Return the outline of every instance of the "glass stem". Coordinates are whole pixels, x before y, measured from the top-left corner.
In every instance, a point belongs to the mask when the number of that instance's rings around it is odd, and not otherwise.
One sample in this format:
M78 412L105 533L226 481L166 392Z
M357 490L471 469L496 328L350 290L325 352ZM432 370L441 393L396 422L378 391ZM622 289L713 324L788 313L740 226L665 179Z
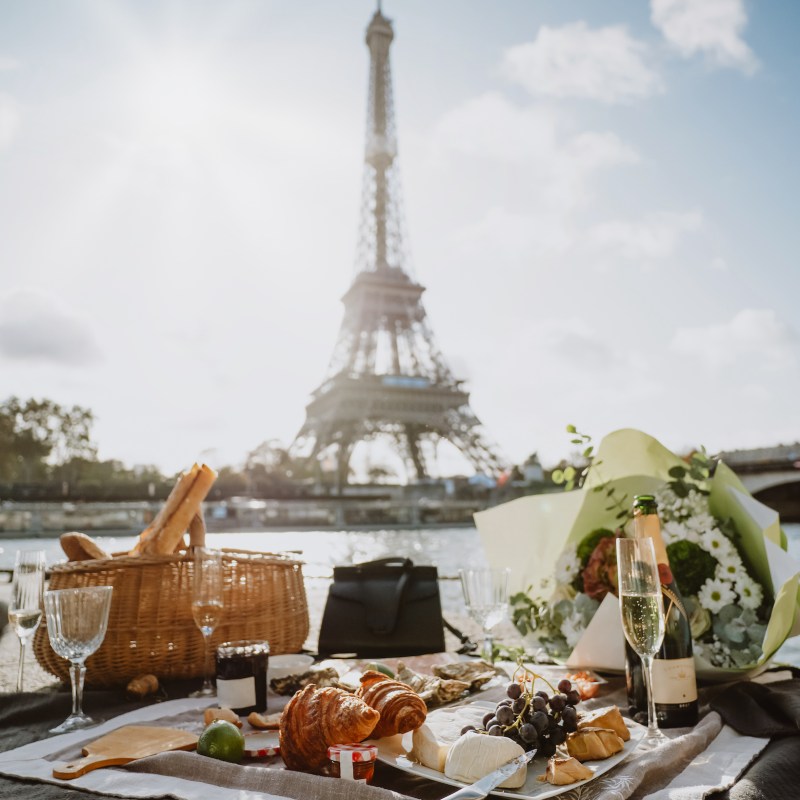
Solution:
M483 639L482 658L489 663L493 663L493 637L491 632L484 630L483 635Z
M82 699L86 669L84 663L82 662L70 662L70 673L72 693L72 716L82 716Z
M642 659L645 684L647 697L648 711L648 737L659 735L656 710L652 686L652 656L644 657L643 655Z
M210 640L211 632L207 635L204 634L204 672L203 691L210 690L212 687L210 677Z
M16 691L19 693L22 692L23 686L23 675L25 652L25 640L20 637L20 652Z

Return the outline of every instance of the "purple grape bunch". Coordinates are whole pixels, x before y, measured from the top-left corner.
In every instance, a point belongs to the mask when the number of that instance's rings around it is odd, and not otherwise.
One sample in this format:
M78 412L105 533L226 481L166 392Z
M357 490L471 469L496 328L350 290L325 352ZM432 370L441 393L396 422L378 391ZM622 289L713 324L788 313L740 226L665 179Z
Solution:
M528 751L537 750L537 756L549 757L555 754L557 747L566 741L567 734L577 730L577 714L576 707L580 701L580 694L565 677L554 687L543 677L523 667L519 667L507 687L506 697L499 701L494 711L487 712L482 720L481 727L467 726L462 730L462 734L473 730L487 735L508 737ZM544 690L533 691L537 678L547 685L549 692Z

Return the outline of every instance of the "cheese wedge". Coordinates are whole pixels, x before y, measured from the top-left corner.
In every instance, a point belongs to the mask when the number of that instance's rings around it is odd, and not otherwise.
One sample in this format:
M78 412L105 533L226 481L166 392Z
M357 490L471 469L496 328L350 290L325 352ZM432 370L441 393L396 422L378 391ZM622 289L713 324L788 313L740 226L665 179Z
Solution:
M444 772L447 777L470 784L478 780L514 758L521 755L525 752L520 745L503 736L492 736L475 732L469 732L459 738L452 746L447 755ZM524 784L527 776L527 766L523 765L517 772L500 784L500 788L519 788Z
M541 782L547 782L554 785L567 785L593 777L594 772L572 757L564 758L554 756L549 759L546 769L546 773L537 777L537 780Z
M444 741L438 738L433 730L426 722L414 731L412 737L412 748L408 757L412 760L438 772L444 772L446 759L452 743Z

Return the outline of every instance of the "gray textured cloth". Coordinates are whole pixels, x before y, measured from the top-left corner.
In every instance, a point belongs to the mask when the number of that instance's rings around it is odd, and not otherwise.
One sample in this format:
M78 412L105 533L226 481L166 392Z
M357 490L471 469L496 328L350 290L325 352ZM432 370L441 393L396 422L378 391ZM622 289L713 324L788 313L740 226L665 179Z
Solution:
M137 761L127 766L126 770L144 773L150 772L217 785L267 793L296 800L400 800L403 796L387 789L372 787L360 782L339 780L285 770L254 766L242 767L208 758L198 759L196 755L184 752L170 752Z

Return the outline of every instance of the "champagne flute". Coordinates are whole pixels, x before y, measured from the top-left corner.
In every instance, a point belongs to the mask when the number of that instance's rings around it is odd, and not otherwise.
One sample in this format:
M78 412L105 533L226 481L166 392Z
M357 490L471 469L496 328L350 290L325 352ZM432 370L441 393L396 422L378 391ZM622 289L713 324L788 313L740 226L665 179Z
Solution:
M653 658L660 648L665 632L661 586L653 541L649 538L633 539L619 538L616 543L619 594L622 625L625 636L630 645L642 660L648 706L648 729L643 742L646 746L657 747L669 740L658 728L652 685L652 666Z
M70 661L70 674L72 693L72 713L63 723L52 729L51 733L61 733L92 726L96 722L82 711L82 702L85 673L85 660L99 648L106 633L113 589L110 585L50 591L45 592L44 601L48 635L53 649L58 655Z
M508 615L508 587L509 569L461 569L459 573L465 602L470 616L481 626L483 634L482 659L491 663L493 659L493 638L491 630Z
M194 551L194 565L192 607L193 618L204 639L204 663L202 687L189 696L196 697L216 697L216 691L211 681L211 656L210 639L220 620L224 607L223 588L222 553L218 550L198 546Z
M45 574L45 552L40 550L35 551L17 551L13 575L12 594L9 609L8 618L20 641L20 652L16 691L23 692L23 674L26 645L38 628L41 621Z

